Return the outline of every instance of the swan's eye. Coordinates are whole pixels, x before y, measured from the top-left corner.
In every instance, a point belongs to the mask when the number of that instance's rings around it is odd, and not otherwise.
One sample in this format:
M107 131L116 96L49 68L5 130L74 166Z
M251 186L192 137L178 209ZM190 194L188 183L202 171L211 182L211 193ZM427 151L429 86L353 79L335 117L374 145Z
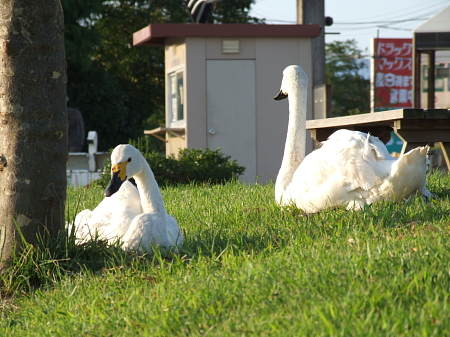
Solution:
M131 162L131 158L132 157L128 158L127 162Z

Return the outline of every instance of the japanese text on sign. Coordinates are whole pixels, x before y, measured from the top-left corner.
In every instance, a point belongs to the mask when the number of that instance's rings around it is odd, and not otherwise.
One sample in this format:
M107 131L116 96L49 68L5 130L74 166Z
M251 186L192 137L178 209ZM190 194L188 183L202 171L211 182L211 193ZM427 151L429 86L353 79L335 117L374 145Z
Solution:
M405 108L412 107L412 56L413 44L412 39L383 39L374 39L375 62L374 63L374 77L375 109Z

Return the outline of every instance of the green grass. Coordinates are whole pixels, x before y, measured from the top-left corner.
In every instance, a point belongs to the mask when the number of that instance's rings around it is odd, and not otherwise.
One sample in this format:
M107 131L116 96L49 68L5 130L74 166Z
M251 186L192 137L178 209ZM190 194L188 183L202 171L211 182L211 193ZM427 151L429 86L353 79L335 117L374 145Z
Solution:
M449 219L450 176L436 173L429 178L429 189L437 196L428 206L419 198L401 204L379 203L356 213L338 209L307 216L294 209L281 209L274 204L273 185L242 185L234 182L223 186L191 186L163 188L163 194L169 213L176 217L187 239L180 253L159 252L153 257L143 257L125 253L100 241L85 247L73 247L70 237L65 239L67 249L60 248L61 253L43 257L30 247L27 271L17 269L14 277L26 279L31 269L37 273L35 282L3 281L7 294L0 309L0 335L25 336L353 336L450 336L450 260ZM81 209L94 207L101 199L101 189L68 189L68 220ZM53 267L41 270L37 266L49 265Z

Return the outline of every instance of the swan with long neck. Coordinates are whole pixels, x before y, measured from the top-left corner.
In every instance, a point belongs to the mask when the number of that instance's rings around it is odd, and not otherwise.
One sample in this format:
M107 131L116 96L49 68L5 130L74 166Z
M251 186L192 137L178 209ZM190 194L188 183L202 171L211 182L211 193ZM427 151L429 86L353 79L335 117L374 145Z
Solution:
M274 99L279 100L289 97L289 122L283 158L275 186L275 199L281 205L294 205L308 213L312 213L331 207L343 206L349 209L359 209L378 200L396 201L401 200L419 192L426 198L431 198L431 193L426 189L427 155L427 147L416 148L397 159L390 156L386 147L377 137L361 132L342 129L335 132L322 145L320 149L314 151L305 157L307 97L308 78L303 70L298 65L291 65L284 70L280 93Z
M152 252L152 246L160 246L166 248L182 246L184 239L182 232L175 219L167 213L161 193L150 166L140 152L133 145L117 145L111 155L111 180L104 193L106 198L92 211L86 210L78 214L75 220L78 237L83 235L96 233L99 237L112 241L119 239L123 242L122 249L127 250L138 250ZM137 190L127 179L132 177L136 180Z

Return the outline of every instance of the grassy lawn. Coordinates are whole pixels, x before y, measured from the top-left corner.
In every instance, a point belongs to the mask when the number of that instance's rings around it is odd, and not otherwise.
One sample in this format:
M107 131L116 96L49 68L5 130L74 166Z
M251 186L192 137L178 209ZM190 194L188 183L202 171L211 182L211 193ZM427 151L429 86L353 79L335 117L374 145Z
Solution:
M0 335L11 336L450 336L450 228L449 215L450 177L441 173L429 176L429 189L437 196L428 206L419 198L400 204L376 204L356 213L339 209L308 216L291 209L280 209L274 202L274 185L242 185L234 182L223 186L199 186L173 187L161 189L169 212L177 219L187 239L180 253L160 252L153 257L142 257L124 253L101 242L83 259L78 260L79 270L70 272L64 266L47 270L48 278L41 287L19 286L11 299L4 298L0 310ZM98 188L68 190L68 220L81 209L94 207L102 199L102 190ZM63 259L35 261L31 266L60 266L70 260ZM18 272L13 275L15 279L28 278Z

